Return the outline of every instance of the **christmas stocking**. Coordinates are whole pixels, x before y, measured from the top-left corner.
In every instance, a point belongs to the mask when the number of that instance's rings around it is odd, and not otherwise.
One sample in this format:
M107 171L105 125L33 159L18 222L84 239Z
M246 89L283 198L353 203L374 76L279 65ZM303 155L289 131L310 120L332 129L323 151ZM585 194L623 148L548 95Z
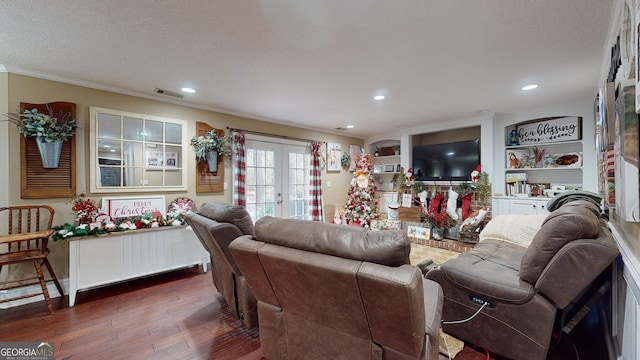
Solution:
M466 220L469 215L470 211L470 207L472 199L472 194L470 193L468 194L463 196L462 199L462 208L461 206L462 212L462 221Z
M439 213L440 205L440 204L442 200L442 196L438 191L431 200L429 204L429 213L434 214L435 214Z
M458 221L459 217L456 210L457 210L457 201L459 194L455 191L453 189L449 189L448 195L447 206L446 212L452 219Z

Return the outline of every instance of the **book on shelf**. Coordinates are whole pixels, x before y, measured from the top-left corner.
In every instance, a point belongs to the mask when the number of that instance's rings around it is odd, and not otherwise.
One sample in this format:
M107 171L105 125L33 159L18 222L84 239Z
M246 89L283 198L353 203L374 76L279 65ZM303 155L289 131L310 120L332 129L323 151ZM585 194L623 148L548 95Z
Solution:
M522 181L526 181L527 179L527 173L521 172L523 173L518 173L507 173L506 176L506 181L509 182Z
M506 186L505 190L506 196L517 197L521 197L526 196L530 193L531 189L530 185L525 181L511 180L506 181Z

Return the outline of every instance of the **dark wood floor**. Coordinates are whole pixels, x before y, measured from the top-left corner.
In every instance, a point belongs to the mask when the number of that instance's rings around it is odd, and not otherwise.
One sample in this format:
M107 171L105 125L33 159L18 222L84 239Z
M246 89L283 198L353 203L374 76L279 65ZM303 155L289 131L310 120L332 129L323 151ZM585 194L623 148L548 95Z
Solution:
M67 307L67 297L53 300L57 311L50 316L43 301L0 311L0 341L15 341L54 342L55 359L190 359L225 359L262 360L258 330L245 330L215 290L209 273L203 274L196 267L79 293L75 307ZM568 338L550 354L550 359L576 359L575 351L580 351L580 359L606 359L591 349L574 348L577 340ZM454 360L487 360L486 352L467 346ZM595 342L589 339L585 342L592 348ZM442 355L441 360L448 359Z

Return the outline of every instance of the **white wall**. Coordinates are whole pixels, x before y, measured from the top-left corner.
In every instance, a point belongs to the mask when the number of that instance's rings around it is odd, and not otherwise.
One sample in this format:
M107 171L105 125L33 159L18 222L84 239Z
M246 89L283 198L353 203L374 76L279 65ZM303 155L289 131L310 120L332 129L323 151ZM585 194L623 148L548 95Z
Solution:
M490 112L473 117L469 117L453 119L448 119L444 121L408 128L400 129L401 151L401 165L405 168L411 167L411 161L410 157L412 146L412 136L417 135L454 129L476 126L481 126L481 158L482 170L488 173L490 177L490 181L493 181L494 166L493 145L495 135L493 121L493 113Z

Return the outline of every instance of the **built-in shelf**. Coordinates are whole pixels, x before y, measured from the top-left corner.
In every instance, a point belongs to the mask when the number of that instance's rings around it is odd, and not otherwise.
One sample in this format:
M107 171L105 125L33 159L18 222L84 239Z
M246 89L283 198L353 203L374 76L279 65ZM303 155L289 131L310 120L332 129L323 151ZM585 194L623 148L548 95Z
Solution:
M504 147L504 159L505 183L502 190L499 185L494 187L493 191L495 195L505 195L517 194L517 197L504 197L494 196L494 214L509 213L546 213L545 202L549 201L539 197L526 197L544 189L582 189L583 183L583 139L575 140L560 141L540 135L540 143L528 143L524 145L510 145L506 143ZM505 127L505 139L510 140L510 134L519 127L551 121L561 118L549 118L523 122ZM576 121L579 129L582 125L582 118L567 118L567 122ZM536 160L537 151L543 151L543 155Z
M572 144L578 144L580 149L582 148L582 140L573 140L571 141L567 141L555 143L546 143L535 145L517 145L513 146L509 145L506 146L506 149L524 149L522 148L529 149L535 147L543 147L554 146L552 147L559 146L564 147L569 146Z
M522 168L506 169L507 172L512 172L533 171L557 171L578 170L582 170L582 166L577 166L573 167L560 167L538 168Z

